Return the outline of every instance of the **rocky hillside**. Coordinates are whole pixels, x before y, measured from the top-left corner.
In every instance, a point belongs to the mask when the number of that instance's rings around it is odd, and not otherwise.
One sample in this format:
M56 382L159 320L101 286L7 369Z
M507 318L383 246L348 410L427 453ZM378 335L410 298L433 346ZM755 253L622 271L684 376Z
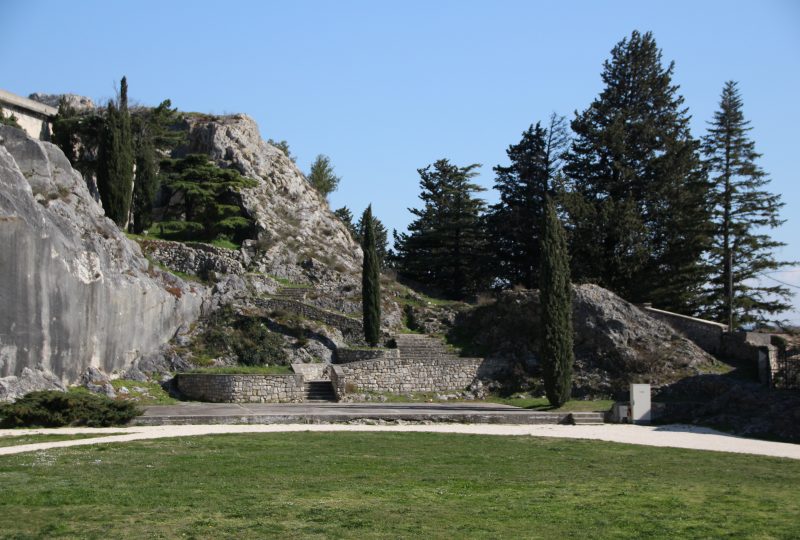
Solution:
M573 321L575 333L575 392L577 396L618 394L625 391L629 382L648 382L658 387L688 376L716 369L717 361L667 325L653 318L611 292L595 285L576 285L573 290ZM539 337L536 332L540 315L538 291L506 291L495 301L459 313L448 335L453 341L465 347L470 354L512 358L526 367L529 373L538 374Z
M154 267L142 254L137 244L127 239L89 194L85 183L56 146L30 138L21 130L0 126L0 249L4 255L0 260L0 374L0 399L14 398L15 378L24 374L31 380L31 370L54 373L57 381L72 382L90 365L108 372L123 368L136 357L154 350L171 338L179 328L197 318L208 295L206 287L187 283Z

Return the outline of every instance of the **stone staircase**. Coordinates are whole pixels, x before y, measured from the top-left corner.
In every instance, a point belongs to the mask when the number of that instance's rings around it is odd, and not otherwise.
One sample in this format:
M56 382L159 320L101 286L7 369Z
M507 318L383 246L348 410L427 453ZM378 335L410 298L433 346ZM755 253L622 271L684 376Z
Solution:
M440 339L432 336L420 334L398 334L395 338L400 357L404 359L456 359L460 357L455 353Z
M289 287L283 286L278 289L274 296L276 298L281 299L292 300L302 302L305 300L307 294L314 289L310 286L293 286Z
M587 425L604 424L605 412L571 412L570 417L571 423L575 425Z
M323 380L309 380L304 382L305 390L304 402L335 402L337 401L333 386L331 381Z

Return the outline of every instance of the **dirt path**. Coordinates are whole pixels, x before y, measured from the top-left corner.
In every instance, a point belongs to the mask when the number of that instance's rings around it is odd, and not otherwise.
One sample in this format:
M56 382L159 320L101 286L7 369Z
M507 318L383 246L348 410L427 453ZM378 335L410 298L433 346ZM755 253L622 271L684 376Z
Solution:
M420 432L549 437L598 440L630 444L740 453L796 459L800 459L800 445L763 441L732 436L706 428L682 425L656 426L637 426L612 424L579 426L561 425L532 425L439 424L379 425L313 424L261 425L203 425L147 426L124 428L66 428L11 430L0 430L0 437L42 434L97 434L99 437L31 444L7 447L0 447L0 456L5 455L67 447L116 442L125 442L149 439L235 433L271 433L311 431L318 432ZM102 435L124 431L122 435Z

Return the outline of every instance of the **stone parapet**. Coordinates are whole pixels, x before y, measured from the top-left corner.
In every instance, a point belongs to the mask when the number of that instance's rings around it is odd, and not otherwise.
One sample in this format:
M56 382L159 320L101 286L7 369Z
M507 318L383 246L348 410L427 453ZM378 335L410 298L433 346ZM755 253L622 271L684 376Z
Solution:
M175 376L178 390L189 399L206 402L229 403L295 403L304 401L304 377L299 374L273 375L239 374L192 374L182 373Z

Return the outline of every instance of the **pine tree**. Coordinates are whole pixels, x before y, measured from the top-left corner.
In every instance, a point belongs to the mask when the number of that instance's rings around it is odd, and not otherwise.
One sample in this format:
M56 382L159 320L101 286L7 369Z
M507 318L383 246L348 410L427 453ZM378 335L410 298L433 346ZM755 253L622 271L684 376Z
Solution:
M553 114L546 129L539 122L524 132L519 143L508 148L507 153L511 165L506 167L498 165L494 169L497 176L495 186L500 195L500 202L491 207L486 217L488 239L493 251L494 278L498 278L507 285L521 284L529 288L538 288L539 252L542 219L545 195L553 190L553 182L560 169L561 157L567 142L566 126L563 118Z
M289 145L286 140L276 141L270 138L267 142L271 145L277 148L283 152L285 156L291 160L292 162L296 162L296 157L291 153Z
M372 225L376 252L380 268L384 268L385 263L388 255L388 234L386 228L377 216L372 215ZM365 227L362 216L354 227L356 239L359 243L363 242Z
M119 98L117 103L110 101L107 108L105 125L102 131L99 148L97 172L97 185L106 215L122 228L126 227L128 222L132 196L134 159L130 117L127 104L127 82L124 76L121 81Z
M540 291L541 311L541 345L540 354L546 395L551 405L559 408L570 398L572 385L572 373L574 360L571 291L569 264L565 233L556 212L555 206L548 195L545 201L545 208L542 225L541 250L541 287Z
M351 210L346 206L334 210L333 214L338 218L339 218L350 232L353 238L357 238L357 231L355 226L353 222L353 216Z
M331 164L329 156L319 154L312 164L308 177L308 181L319 193L325 197L336 190L341 179L334 174L334 168Z
M690 134L688 114L672 80L674 64L662 68L660 51L650 33L634 32L614 47L610 61L605 61L602 77L605 88L591 106L573 120L572 128L576 136L566 157L565 171L570 180L570 193L563 199L570 218L569 226L574 280L596 282L635 302L651 301L658 307L691 314L697 310L708 270L701 258L709 243L710 225L707 179L699 153L700 145Z
M484 274L481 270L485 249L485 236L481 216L485 203L473 195L484 190L470 181L477 173L478 164L461 167L452 164L445 158L423 169L418 169L421 178L420 183L423 208L408 210L417 217L408 227L409 233L397 234L394 239L397 252L395 263L400 274L423 285L435 288L450 297L460 299L466 298L483 287Z
M380 338L380 320L381 316L380 293L380 269L375 247L375 238L371 205L362 214L361 221L364 225L363 230L362 247L363 253L362 284L363 325L366 342L371 346L376 346Z
M713 185L712 198L714 205L714 240L709 259L710 266L715 269L708 286L704 314L735 329L741 325L764 321L766 315L773 315L791 309L789 289L778 284L764 286L761 282L765 272L787 266L792 263L776 261L772 251L786 244L773 240L769 235L758 232L767 228L774 228L785 222L779 218L779 210L783 205L778 194L771 194L764 189L769 182L767 175L756 162L760 156L748 134L751 129L742 112L742 102L736 82L728 81L723 88L719 110L715 113L707 134L703 139L703 148Z

